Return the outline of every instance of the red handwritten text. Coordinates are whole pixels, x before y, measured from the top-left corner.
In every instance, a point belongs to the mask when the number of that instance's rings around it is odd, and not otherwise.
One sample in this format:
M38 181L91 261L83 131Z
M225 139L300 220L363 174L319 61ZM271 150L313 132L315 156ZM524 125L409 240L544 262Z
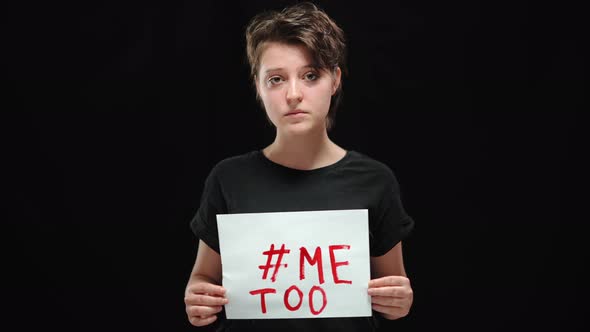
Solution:
M262 279L266 280L268 273L270 268L274 267L273 275L272 275L271 279L272 283L276 281L276 276L280 267L282 266L287 267L287 264L281 264L282 259L284 254L288 254L290 251L289 249L285 249L285 245L282 243L280 250L275 250L274 245L275 244L271 244L270 250L262 252L263 254L268 256L267 259L266 265L260 265L258 268L264 270L263 274ZM276 264L271 264L273 255L278 255L278 258Z
M300 251L300 280L305 279L304 258L311 265L317 264L319 283L322 284L324 283L323 267L322 262L321 249L318 245L315 250L313 258L311 258L306 248L301 246Z
M329 247L330 259L332 274L335 285L336 284L344 283L345 284L349 284L353 283L349 280L340 280L338 276L337 269L338 265L339 266L349 265L348 261L338 262L336 262L334 252L334 250L346 249L350 249L350 245L330 245Z
M275 245L271 244L270 249L262 253L268 256L266 264L258 267L263 270L262 280L266 280L270 269L275 267L270 281L275 282L277 273L281 266L287 268L287 264L281 264L282 259L284 254L288 254L290 250L285 248L285 244L281 245L280 249L275 249ZM322 257L322 251L319 246L315 248L313 256L310 255L306 247L300 247L299 267L300 269L299 279L303 281L306 277L305 272L305 260L311 266L317 266L319 284L321 285L325 282L323 270ZM318 285L314 285L308 292L308 301L309 309L312 315L318 315L322 313L326 307L328 302L326 293L324 289ZM352 284L352 280L342 280L338 275L338 267L350 265L348 261L336 261L335 250L349 250L351 245L330 245L328 248L330 259L330 265L334 284ZM290 311L298 311L301 307L303 303L304 293L297 285L292 285L283 293L283 303L286 309ZM276 288L263 288L248 292L252 295L260 295L261 310L263 314L267 314L266 301L266 294L277 294ZM317 291L320 294L322 299L321 306L314 304L314 295ZM276 264L272 264L272 257L278 255ZM296 295L297 301L295 305L291 305L294 299L292 294Z

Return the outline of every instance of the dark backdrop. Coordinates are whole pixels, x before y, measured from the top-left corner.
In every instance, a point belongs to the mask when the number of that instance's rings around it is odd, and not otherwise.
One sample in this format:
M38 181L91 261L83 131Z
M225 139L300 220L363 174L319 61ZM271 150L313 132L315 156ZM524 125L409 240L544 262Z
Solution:
M176 1L82 2L72 3L9 4L4 13L4 79L9 82L6 105L13 111L3 118L5 185L10 197L5 246L3 298L9 309L4 323L18 330L104 331L108 330L191 331L184 312L183 291L194 260L197 243L187 224L197 209L204 179L213 165L223 158L261 148L273 141L273 133L256 103L245 63L243 30L249 18L261 10L281 8L290 1ZM411 332L437 328L461 331L494 331L510 327L539 330L582 330L588 309L583 272L588 260L584 230L585 218L578 207L585 202L580 164L587 150L580 133L587 50L581 9L565 2L546 4L517 1L399 1L350 3L327 1L319 3L345 30L349 47L349 75L344 78L344 100L331 137L344 148L360 151L390 165L400 182L406 208L416 221L415 233L404 243L406 266L416 294L412 315L384 326Z

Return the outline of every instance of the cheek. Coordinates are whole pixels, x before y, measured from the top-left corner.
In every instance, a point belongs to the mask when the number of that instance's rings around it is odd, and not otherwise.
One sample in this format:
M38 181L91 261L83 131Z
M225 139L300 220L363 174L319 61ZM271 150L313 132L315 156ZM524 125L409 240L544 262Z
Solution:
M265 110L269 116L269 117L273 118L273 114L277 113L277 109L280 108L280 104L282 100L279 92L275 90L273 91L267 91L263 94L260 95L261 100L264 105Z
M268 91L262 96L261 97L265 104L266 105L270 106L271 105L276 105L279 101L279 95L276 90L272 90L274 91Z
M309 100L312 100L314 104L322 109L323 111L328 112L329 104L330 106L331 96L331 90L330 88L327 88L323 89L312 90L309 94L308 92Z

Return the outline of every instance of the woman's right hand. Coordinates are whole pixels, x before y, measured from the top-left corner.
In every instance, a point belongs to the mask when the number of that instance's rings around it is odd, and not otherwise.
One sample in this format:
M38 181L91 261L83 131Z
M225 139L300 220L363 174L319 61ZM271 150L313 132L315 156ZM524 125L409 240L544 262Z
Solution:
M203 326L208 325L217 320L217 314L222 311L222 306L228 303L228 301L225 295L226 290L221 286L211 283L203 281L197 281L187 287L184 300L189 321L193 326Z

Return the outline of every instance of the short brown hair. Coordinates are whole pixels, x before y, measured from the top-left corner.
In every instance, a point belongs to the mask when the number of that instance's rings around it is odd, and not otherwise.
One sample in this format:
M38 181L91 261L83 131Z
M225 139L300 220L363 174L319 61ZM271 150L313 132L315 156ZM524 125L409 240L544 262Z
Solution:
M251 70L251 78L255 80L260 64L260 59L265 42L279 42L289 44L299 44L304 46L310 51L315 67L332 71L339 67L343 73L346 73L346 48L344 34L342 30L325 12L309 2L304 2L285 8L281 12L271 11L261 13L252 18L246 29L247 57ZM336 110L340 102L342 94L342 82L332 97L326 123L327 130L331 129L334 123Z

